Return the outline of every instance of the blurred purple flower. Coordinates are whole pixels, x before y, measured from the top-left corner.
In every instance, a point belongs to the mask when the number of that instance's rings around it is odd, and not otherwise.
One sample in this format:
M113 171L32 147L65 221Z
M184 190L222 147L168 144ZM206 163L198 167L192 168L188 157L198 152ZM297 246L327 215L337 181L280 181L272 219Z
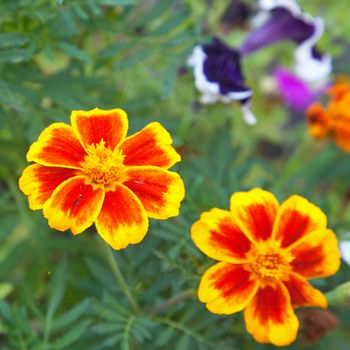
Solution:
M275 43L281 41L288 40L296 43L294 71L298 77L308 83L311 90L319 90L323 88L328 81L328 77L332 70L332 65L330 55L323 54L316 49L315 44L323 34L324 30L324 23L322 18L318 17L313 17L308 14L303 12L295 0L259 0L259 5L262 11L256 22L263 22L258 24L242 44L240 48L241 55L247 55L261 48Z
M293 110L302 112L322 94L325 88L326 87L314 91L310 88L309 84L285 68L280 67L275 70L273 74L276 81L278 90L286 104Z
M264 47L283 40L289 40L298 44L295 53L295 65L294 69L296 76L284 70L279 70L276 74L277 81L282 95L289 105L298 109L304 109L326 85L331 69L331 60L329 56L322 54L315 49L315 44L323 33L324 29L323 19L317 17L313 17L303 12L295 0L259 0L259 5L262 10L261 16L266 18L248 36L239 49L229 47L216 38L209 44L195 47L193 53L187 63L193 67L196 87L202 94L200 101L207 104L220 101L226 103L236 100L241 103L245 121L250 124L255 124L256 120L250 109L250 99L253 92L245 85L240 63L241 57L252 53Z
M195 47L193 52L188 60L188 64L193 66L196 88L203 94L200 98L200 102L206 104L211 104L219 101L225 103L229 103L235 100L241 103L245 120L249 124L255 124L256 120L250 110L250 99L252 95L252 91L244 85L244 78L241 70L240 59L240 53L237 49L229 47L217 38L214 38L210 44Z

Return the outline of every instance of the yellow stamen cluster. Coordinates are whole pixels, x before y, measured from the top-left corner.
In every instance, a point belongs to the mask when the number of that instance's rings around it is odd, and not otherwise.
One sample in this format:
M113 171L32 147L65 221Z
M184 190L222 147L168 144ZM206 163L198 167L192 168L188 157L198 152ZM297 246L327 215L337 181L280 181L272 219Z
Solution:
M123 166L123 162L124 156L117 150L113 151L105 146L105 143L103 140L98 144L89 145L87 149L87 154L84 160L81 164L84 170L83 171L84 174L89 177L90 181L97 184L102 184L106 186L112 184L113 182L120 181L121 170Z
M269 242L257 245L249 254L251 262L250 265L251 270L255 273L258 278L262 280L279 279L283 278L289 269L289 265L293 258L291 254L287 251L283 250L274 242Z

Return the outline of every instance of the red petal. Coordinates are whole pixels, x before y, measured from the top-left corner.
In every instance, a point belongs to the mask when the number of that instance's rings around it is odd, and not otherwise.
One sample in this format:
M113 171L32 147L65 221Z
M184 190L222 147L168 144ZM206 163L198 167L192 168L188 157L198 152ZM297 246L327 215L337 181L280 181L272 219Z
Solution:
M271 343L275 345L282 346L288 345L296 339L299 323L291 305L289 293L284 285L277 281L274 285L266 285L260 288L253 300L245 310L244 314L247 330L253 336L256 341L263 343Z
M158 167L148 166L139 166L137 167L127 167L124 174L129 179L123 183L126 186L135 193L142 203L149 217L160 219L166 219L170 217L177 216L179 212L180 203L183 199L185 194L183 181L180 176L176 173L165 170Z
M118 250L124 248L130 244L135 244L141 242L148 231L148 219L145 211L139 199L128 188L123 185L115 184L115 190L106 192L105 198L101 212L96 222L96 226L99 234L111 247Z
M86 148L90 145L94 144L98 144L103 140L106 147L114 150L117 145L122 141L123 141L126 135L128 127L128 121L126 113L122 109L104 110L96 108L89 111L73 111L71 114L71 123L75 132L84 148Z
M245 234L253 240L257 241L261 240L263 241L267 240L271 237L273 225L278 211L279 205L275 197L271 193L258 188L256 188L248 192L238 192L233 194L231 198L231 210L234 220Z
M149 124L143 129L137 133L127 138L120 146L122 152L125 156L124 163L126 165L153 165L168 169L181 159L173 147L171 146L172 142L171 136L161 124L154 122Z
M287 280L283 281L284 285L286 286L291 297L291 300L293 307L306 306L313 306L317 307L326 308L327 306L327 301L324 295L318 290L312 287L304 278L299 275L295 273L290 273Z
M87 178L83 176L77 176L67 180L57 187L50 198L45 204L43 210L44 215L48 220L50 227L60 231L70 229L74 235L82 232L90 226L96 219L101 209L104 196L104 190L103 186L87 183Z
M74 170L76 169L62 168L48 167L36 164L33 164L24 169L23 173L19 181L19 186L24 194L28 195L29 207L33 210L42 209L44 204L51 196L54 190L64 181L76 175L80 171Z
M86 154L79 141L76 137L71 126L64 123L53 123L41 133L37 141L32 144L27 154L27 158L28 162L33 161L45 166L64 167L81 169L80 162L83 161Z
M294 271L307 278L325 277L333 274L338 271L340 264L340 253L336 236L331 230L322 230L316 231L302 238L289 248L291 252L295 257L291 264Z
M202 213L200 219L192 225L191 233L193 241L202 252L208 256L216 260L234 263L243 263L247 261L246 253L251 249L251 243L235 222L231 213L231 212L215 208L208 212Z
M327 225L327 217L319 208L302 197L295 195L289 198L284 202L282 204L278 213L274 229L274 235L276 239L282 241L282 247L286 247L292 244L307 234L319 229L325 229Z
M201 302L206 303L206 307L212 312L218 314L231 314L243 310L252 299L258 289L259 283L252 278L251 272L245 269L243 265L237 265L221 262L207 269L201 280L198 292L198 297Z

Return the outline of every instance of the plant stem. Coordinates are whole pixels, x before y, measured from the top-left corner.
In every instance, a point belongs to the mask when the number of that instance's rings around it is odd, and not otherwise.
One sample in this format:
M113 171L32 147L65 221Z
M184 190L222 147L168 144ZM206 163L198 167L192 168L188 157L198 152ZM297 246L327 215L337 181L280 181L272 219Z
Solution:
M122 274L118 264L113 254L113 252L109 245L100 238L98 237L99 241L103 244L101 244L105 253L105 257L107 261L108 262L112 272L124 294L128 300L134 311L139 314L141 311L140 307L137 302L132 295L126 282Z
M176 304L181 301L185 299L194 297L196 292L195 290L191 289L178 293L161 304L157 306L156 306L149 311L149 315L151 316L160 312L161 312L171 306Z

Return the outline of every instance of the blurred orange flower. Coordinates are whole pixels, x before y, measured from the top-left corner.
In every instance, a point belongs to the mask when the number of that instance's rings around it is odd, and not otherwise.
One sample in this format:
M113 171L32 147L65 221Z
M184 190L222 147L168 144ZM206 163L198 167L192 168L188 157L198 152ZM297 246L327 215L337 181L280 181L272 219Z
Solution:
M19 187L28 198L30 208L34 210L42 209L50 227L60 231L71 230L74 235L81 233L94 223L100 236L115 249L121 249L130 244L140 243L148 231L148 218L165 219L178 215L180 203L184 197L184 185L180 176L176 173L167 170L181 159L172 146L172 139L168 132L157 122L150 123L140 131L126 138L128 127L128 117L122 109L102 110L96 108L89 111L72 111L71 116L71 125L63 123L53 123L41 133L37 141L32 144L27 154L27 160L35 162L24 170L19 182Z
M328 95L331 97L327 107L325 108L318 103L312 104L306 112L310 135L316 138L324 138L329 136L333 138L340 149L346 152L350 152L350 85L343 80L328 89Z
M340 268L340 255L335 234L327 228L327 219L325 214L317 207L302 197L293 195L280 205L274 196L268 192L257 188L247 192L239 192L232 195L230 212L216 208L202 214L199 221L193 224L191 233L193 241L203 253L219 262L208 269L204 274L199 285L198 296L210 311L217 314L232 314L243 310L247 330L257 342L274 344L280 346L288 345L296 339L299 323L293 309L302 306L315 306L327 308L327 301L323 294L308 283L307 279L332 275Z

